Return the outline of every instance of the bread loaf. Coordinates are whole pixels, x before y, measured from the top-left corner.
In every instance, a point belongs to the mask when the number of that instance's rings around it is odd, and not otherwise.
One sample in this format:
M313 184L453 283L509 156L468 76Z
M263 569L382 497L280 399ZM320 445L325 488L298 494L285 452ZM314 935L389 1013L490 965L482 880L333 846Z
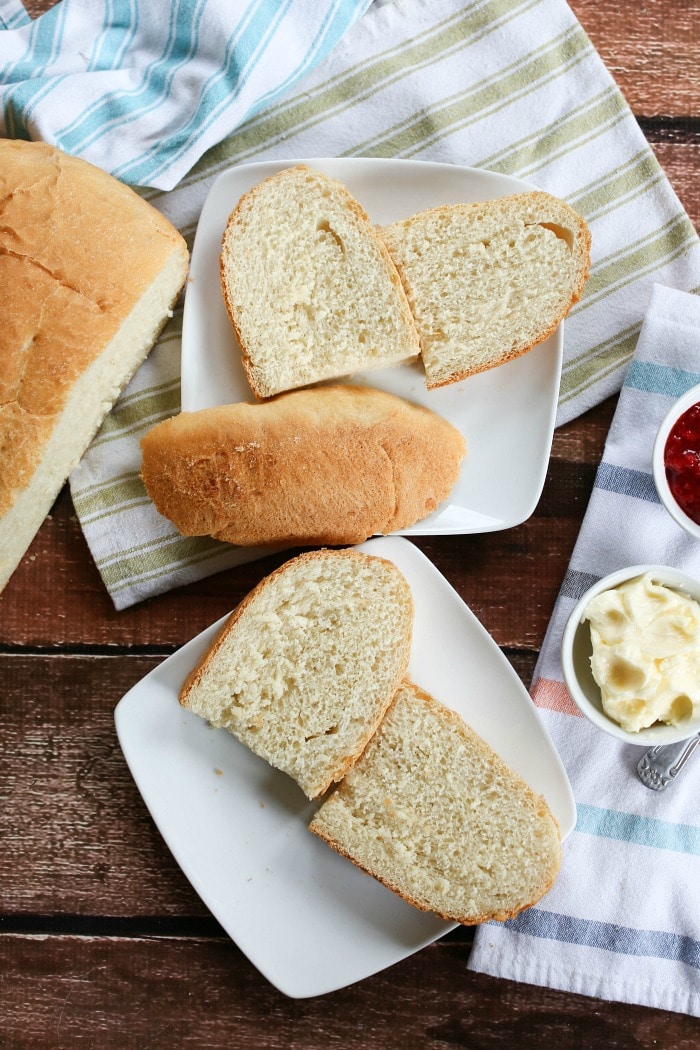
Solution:
M376 728L396 690L409 662L414 607L408 584L393 563L355 551L320 550L299 555L265 578L240 604L181 690L180 703L215 726L227 729L259 756L294 778L309 798L319 796L351 767Z
M45 517L74 465L78 462L109 409L149 351L168 316L187 275L188 254L183 239L170 223L132 190L91 165L44 144L0 139L0 286L2 293L0 336L0 590L4 587Z
M418 329L428 388L437 388L514 359L548 338L581 295L589 270L590 235L585 221L563 202L543 192L532 192L479 203L448 206L428 210L384 228L380 231L400 273Z
M456 480L465 451L464 438L453 426L432 412L376 389L338 385L291 392L261 404L237 404L184 413L157 424L142 439L144 485L159 511L185 535L209 535L230 543L248 546L283 545L356 544L375 534L398 531L427 516L447 497Z
M559 829L544 800L536 794L453 712L407 680L399 689L378 730L358 762L317 811L310 824L311 830L328 844L418 908L464 924L506 919L538 901L553 883L561 861Z
M297 166L273 175L243 196L228 220L221 249L221 281L225 305L241 346L243 365L253 392L262 398L305 385L407 360L419 354L418 338L400 280L385 247L362 208L340 182L305 166Z

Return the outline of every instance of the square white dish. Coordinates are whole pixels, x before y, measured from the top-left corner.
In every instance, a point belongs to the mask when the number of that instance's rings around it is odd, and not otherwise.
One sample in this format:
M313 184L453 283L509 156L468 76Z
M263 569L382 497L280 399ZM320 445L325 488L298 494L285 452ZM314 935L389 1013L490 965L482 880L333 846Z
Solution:
M507 364L437 390L427 391L421 361L350 376L344 381L374 386L429 408L450 421L467 439L468 453L450 499L428 517L403 531L405 535L475 534L506 529L524 522L532 513L542 492L551 448L562 366L563 325L551 337L528 353ZM376 225L385 225L423 209L443 204L483 200L535 189L531 184L507 176L476 169L416 161L359 158L273 161L234 167L218 176L204 204L194 242L184 308L182 346L182 408L186 411L254 399L240 361L240 350L224 305L219 276L219 254L226 221L242 194L275 172L302 162L341 180L354 195Z
M163 662L123 697L114 712L118 738L128 766L155 823L185 875L217 920L260 972L285 995L300 998L324 994L367 977L403 959L448 932L454 925L413 908L313 836L306 826L315 808L289 776L273 769L224 730L214 728L178 704L178 693L184 680L223 622L224 617ZM523 684L492 638L432 563L406 538L374 538L357 549L392 560L406 577L415 599L415 626L409 673L415 682L456 711L548 802L565 838L575 825L575 804L562 763Z

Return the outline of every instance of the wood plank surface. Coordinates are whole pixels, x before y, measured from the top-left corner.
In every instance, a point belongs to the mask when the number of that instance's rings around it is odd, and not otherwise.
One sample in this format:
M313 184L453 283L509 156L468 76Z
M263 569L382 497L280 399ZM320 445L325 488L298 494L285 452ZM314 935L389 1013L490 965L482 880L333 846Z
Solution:
M461 927L408 960L329 997L289 1001L266 982L212 918L175 862L149 816L119 750L112 713L121 696L172 651L232 607L265 573L289 555L276 555L145 602L122 613L115 612L88 551L65 489L0 601L0 1050L131 1050L248 1048L432 1050L540 1047L689 1050L700 1045L700 1021L682 1015L577 996L472 974L465 969L474 931ZM556 432L542 497L531 519L517 528L489 536L429 538L416 541L489 629L527 685L579 530L617 400L612 398ZM692 221L700 230L700 7L695 0L573 0L571 5L623 93ZM26 7L35 15L53 6L52 0L28 0Z

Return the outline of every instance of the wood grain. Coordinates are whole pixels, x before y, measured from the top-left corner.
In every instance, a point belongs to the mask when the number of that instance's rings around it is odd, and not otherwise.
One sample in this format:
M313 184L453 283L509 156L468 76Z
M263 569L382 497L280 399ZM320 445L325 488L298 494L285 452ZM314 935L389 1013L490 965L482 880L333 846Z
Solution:
M31 1046L32 1050L160 1050L164 1047L202 1049L259 1047L268 1050L379 1050L431 1050L561 1046L571 1050L697 1050L698 1027L694 1019L569 995L525 985L518 985L464 972L469 946L446 939L388 970L381 980L371 979L325 997L299 1001L287 1000L262 980L230 940L215 938L143 938L55 937L48 940L8 937L0 939L0 962L6 1006L3 1027L6 1049Z
M0 1044L3 1050L158 1050L162 1047L326 1049L330 1047L434 1050L539 1047L688 1050L700 1046L700 1021L677 1014L576 996L471 974L466 969L473 932L462 927L399 965L327 997L293 1002L275 991L225 935L191 888L156 830L121 757L114 725L114 706L127 690L170 652L232 607L261 577L288 555L277 555L155 598L121 614L114 611L87 549L66 490L0 599ZM613 397L555 433L546 485L532 519L515 529L480 537L425 538L417 542L492 632L524 682L528 683L580 527L616 402ZM571 6L620 87L696 228L700 229L700 13L697 0L572 0ZM54 0L27 0L30 14L48 10Z

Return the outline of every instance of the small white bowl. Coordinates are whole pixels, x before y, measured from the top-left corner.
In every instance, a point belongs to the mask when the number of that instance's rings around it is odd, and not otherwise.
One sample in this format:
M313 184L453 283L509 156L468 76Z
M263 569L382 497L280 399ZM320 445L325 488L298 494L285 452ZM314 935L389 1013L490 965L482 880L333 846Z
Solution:
M696 539L700 540L700 526L682 510L672 493L667 480L664 461L665 446L672 427L682 414L694 405L700 402L700 385L695 385L675 402L663 420L657 432L652 454L652 469L654 481L660 500L675 522Z
M596 726L610 735L628 743L646 747L680 741L700 732L700 715L677 726L657 724L637 732L626 731L603 711L600 689L593 678L590 663L592 648L589 622L582 619L589 602L600 593L649 572L657 582L681 591L700 603L700 581L672 567L653 565L635 565L614 572L604 577L586 591L575 606L568 620L562 637L561 654L564 679L572 698L582 713Z

